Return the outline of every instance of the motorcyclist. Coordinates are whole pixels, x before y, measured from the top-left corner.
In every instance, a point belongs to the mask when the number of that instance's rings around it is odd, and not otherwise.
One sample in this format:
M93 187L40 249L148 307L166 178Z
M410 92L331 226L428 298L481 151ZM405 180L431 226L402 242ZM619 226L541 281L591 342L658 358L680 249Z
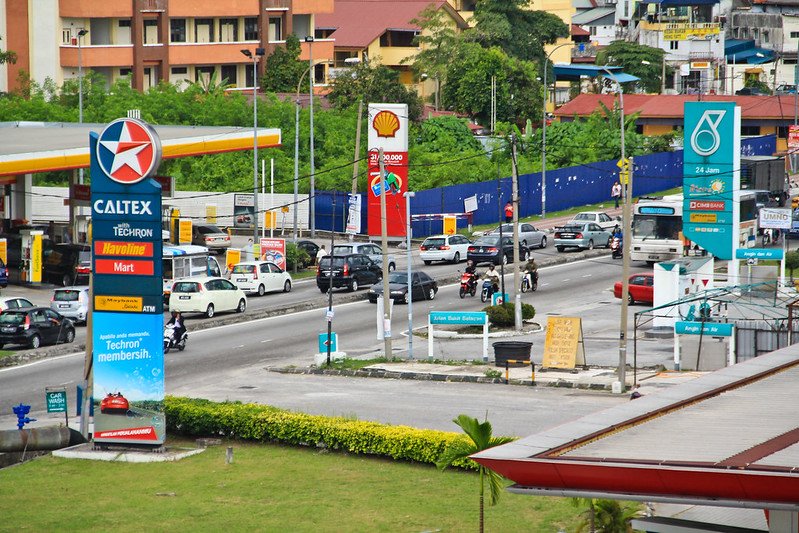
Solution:
M538 276L537 272L538 268L534 258L530 257L526 264L524 265L523 270L525 276L529 276L529 281L531 285L534 280L537 280Z
M464 272L470 274L474 275L476 272L476 268L472 260L467 260L466 265Z
M491 264L486 272L484 273L483 278L485 280L491 280L493 288L493 292L499 292L500 278L499 274L496 270L494 264Z
M623 236L620 226L617 224L614 228L612 234L612 238L618 238L621 243Z
M167 322L167 326L172 325L174 326L174 342L178 343L182 337L187 331L185 326L184 319L179 311L172 311L170 320Z

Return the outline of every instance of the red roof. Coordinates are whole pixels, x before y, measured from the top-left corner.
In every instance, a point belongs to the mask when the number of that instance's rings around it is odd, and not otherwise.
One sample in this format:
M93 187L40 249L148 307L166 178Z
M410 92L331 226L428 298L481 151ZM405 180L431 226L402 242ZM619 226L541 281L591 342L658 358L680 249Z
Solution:
M794 95L765 96L701 95L701 101L734 101L740 106L742 119L792 119L794 115ZM640 113L639 118L683 118L684 102L700 100L698 95L662 95L640 94L624 94L625 114ZM581 94L556 110L555 115L560 117L587 116L600 109L599 102L612 109L617 96L613 94Z
M571 35L574 36L590 36L590 32L575 24L571 24Z
M387 30L420 30L419 26L411 22L426 8L431 5L446 9L462 27L466 27L465 21L443 0L404 1L392 0L335 0L333 13L315 15L315 25L316 29L336 29L330 37L335 39L335 47L365 48Z

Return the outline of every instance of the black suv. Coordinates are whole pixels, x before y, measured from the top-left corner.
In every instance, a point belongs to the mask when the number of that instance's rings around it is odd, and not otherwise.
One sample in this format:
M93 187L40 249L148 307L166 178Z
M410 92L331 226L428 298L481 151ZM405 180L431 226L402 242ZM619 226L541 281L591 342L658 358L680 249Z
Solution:
M54 245L50 251L45 255L43 263L43 281L62 286L69 286L80 283L88 284L88 273L91 267L91 248L84 244L67 244L63 243Z
M349 255L325 256L321 258L317 267L316 284L322 293L327 292L331 285L330 279L332 263L332 288L346 287L353 291L357 291L360 286L371 285L382 279L382 269L364 254L347 254Z

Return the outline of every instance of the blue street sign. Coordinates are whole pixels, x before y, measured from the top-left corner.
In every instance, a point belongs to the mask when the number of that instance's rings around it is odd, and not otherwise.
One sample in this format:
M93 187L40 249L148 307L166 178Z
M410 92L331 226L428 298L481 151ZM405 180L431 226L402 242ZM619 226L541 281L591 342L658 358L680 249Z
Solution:
M719 323L691 321L677 321L675 324L675 334L681 334L698 335L702 334L708 336L732 336L734 325L729 323Z
M743 259L782 260L783 256L783 249L759 249L755 248L747 249L742 249L740 248L736 250L736 259Z
M328 349L327 345L328 337L327 333L318 333L318 343L319 353L322 354L327 353ZM337 335L335 332L331 332L330 343L330 353L337 352Z
M487 321L487 316L485 312L467 312L445 311L435 311L429 313L429 320L431 324L464 325L484 325Z

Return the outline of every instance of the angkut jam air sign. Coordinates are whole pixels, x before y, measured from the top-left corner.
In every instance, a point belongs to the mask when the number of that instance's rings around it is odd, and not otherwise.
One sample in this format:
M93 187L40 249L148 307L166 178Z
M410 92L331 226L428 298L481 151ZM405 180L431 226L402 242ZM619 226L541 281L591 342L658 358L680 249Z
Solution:
M93 370L94 440L101 443L127 443L160 446L165 440L162 283L161 185L151 178L157 170L161 157L160 141L154 130L142 121L124 118L111 122L100 134L90 133L93 278Z
M406 199L403 195L408 189L408 112L406 104L369 104L368 159L367 208L367 230L369 236L381 236L381 195L385 194L386 202L387 235L393 237L404 237L406 228L405 219ZM379 148L383 148L385 177L380 176L378 152Z

